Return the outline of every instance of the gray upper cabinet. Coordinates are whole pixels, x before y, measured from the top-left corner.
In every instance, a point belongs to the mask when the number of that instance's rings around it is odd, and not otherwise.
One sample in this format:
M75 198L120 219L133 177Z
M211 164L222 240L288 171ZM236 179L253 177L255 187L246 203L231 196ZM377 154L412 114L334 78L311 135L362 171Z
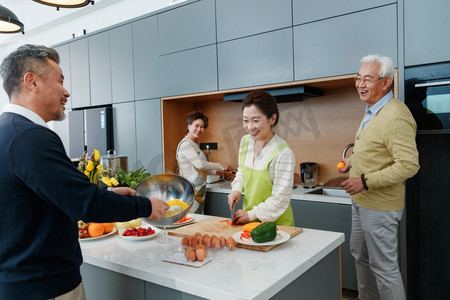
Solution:
M397 16L396 5L389 5L343 16L310 23L294 27L294 62L295 80L300 80L356 73L360 68L359 62L362 57L369 54L378 54L391 57L397 65L397 33L395 29L397 25Z
M71 88L72 108L85 107L89 107L91 103L90 100L90 87L89 64L89 58L88 39L84 38L79 40L72 42L70 44Z
M136 131L137 153L137 168L144 167L147 171L153 175L162 173L163 169L162 164L162 140L160 99L150 99L152 100L137 101L135 102L136 116Z
M215 0L203 0L167 11L158 15L159 43L160 54L165 54L207 45L214 44L216 40L215 11Z
M126 103L113 104L113 110L114 144L115 149L117 154L124 155L128 155L128 170L137 170L136 137L136 125L135 120L136 116L135 111L135 102L128 102Z
M132 32L132 28L131 24L127 24L113 29L110 32L111 69L112 100L113 103L124 102L134 100L134 87L133 53Z
M249 0L245 1L239 0L216 0L217 36L217 42L221 42L233 39L275 30L292 26L292 9L291 0L269 0L265 1L255 0Z
M154 98L160 97L159 78L159 60L158 31L157 16L152 16L132 23L133 62L135 99L138 100Z
M218 58L219 90L275 83L293 81L293 75L292 28L285 29L238 39L218 44Z
M70 55L70 46L69 44L65 44L55 47L55 48L58 52L60 58L60 62L59 65L63 73L64 77L64 86L67 91L71 94L71 88ZM70 97L66 106L69 109L72 105L72 101Z
M347 0L343 1L329 0L318 0L314 1L306 0L292 0L293 10L293 24L296 25L324 19L350 13L381 6L388 4L396 3L396 0ZM364 26L364 23L359 23L352 25L356 26Z
M405 65L408 66L446 61L450 61L450 36L449 32L450 24L448 14L450 10L450 1L446 0L425 1L421 0L404 0L404 7L405 59Z
M110 39L109 30L89 37L89 59L91 90L90 88L91 96L91 106L110 104L112 103L111 80L111 66L110 43Z
M216 45L211 45L190 50L160 56L160 75L162 96L169 96L187 94L202 92L213 91L217 90L217 64Z

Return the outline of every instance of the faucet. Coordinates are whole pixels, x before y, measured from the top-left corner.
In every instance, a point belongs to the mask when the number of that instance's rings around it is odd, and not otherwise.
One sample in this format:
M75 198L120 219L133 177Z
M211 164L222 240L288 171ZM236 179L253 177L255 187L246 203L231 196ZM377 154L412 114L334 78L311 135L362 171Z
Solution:
M354 143L349 143L351 144L346 145L343 151L342 158L345 158L346 157L346 153L349 148L354 146Z

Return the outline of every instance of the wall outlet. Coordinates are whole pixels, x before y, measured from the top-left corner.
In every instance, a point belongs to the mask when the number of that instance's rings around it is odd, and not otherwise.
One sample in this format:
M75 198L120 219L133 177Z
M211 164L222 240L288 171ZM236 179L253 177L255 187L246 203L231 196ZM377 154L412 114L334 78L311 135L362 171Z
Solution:
M203 150L207 150L207 145L209 145L209 150L217 150L218 148L218 147L217 143L200 143L200 149Z

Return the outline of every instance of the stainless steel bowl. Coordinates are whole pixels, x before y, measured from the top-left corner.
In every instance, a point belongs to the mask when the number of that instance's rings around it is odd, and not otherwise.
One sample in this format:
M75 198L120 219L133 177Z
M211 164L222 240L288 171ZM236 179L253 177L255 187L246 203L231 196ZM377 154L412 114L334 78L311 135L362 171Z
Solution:
M158 198L167 201L179 199L188 205L188 208L177 214L172 216L153 221L147 218L141 218L144 222L154 226L164 227L175 223L182 219L190 210L193 204L195 194L193 185L186 179L178 175L172 174L158 174L145 179L136 185L134 189L136 190L138 196L144 196L150 198Z

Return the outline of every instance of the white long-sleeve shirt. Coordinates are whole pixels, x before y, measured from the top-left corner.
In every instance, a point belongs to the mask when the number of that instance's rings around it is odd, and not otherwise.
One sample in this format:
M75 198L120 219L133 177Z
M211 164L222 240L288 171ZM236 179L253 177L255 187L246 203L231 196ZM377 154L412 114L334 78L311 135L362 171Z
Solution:
M270 180L273 185L271 196L251 210L247 212L250 220L261 219L259 220L276 221L285 211L290 203L293 187L294 177L294 173L296 162L294 154L290 148L287 147L280 150L275 156L269 166L269 170ZM274 150L281 144L286 142L280 137L275 134L269 142L264 147L258 157L253 161L255 141L250 137L246 157L244 163L244 167L259 170L263 170ZM244 187L244 180L240 165L231 186L233 191L245 192ZM244 138L242 138L240 143L239 158L239 163L241 160L241 150Z

